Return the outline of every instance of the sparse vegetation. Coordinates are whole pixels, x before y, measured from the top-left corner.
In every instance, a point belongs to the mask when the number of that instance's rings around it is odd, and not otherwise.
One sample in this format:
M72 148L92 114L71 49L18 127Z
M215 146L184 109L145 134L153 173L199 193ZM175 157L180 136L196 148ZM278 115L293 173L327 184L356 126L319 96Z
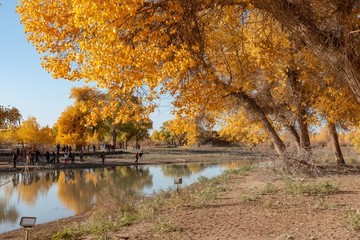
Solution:
M314 207L315 209L322 210L329 209L333 209L335 208L333 204L331 204L327 203L323 196L318 196L315 200Z
M270 182L271 183L266 183L265 187L264 188L260 190L260 194L263 195L267 195L275 193L279 191L279 190L274 184Z
M109 184L104 190L103 198L99 201L105 204L97 205L90 217L82 218L84 220L72 224L71 221L56 226L50 225L48 234L53 233L52 239L56 240L61 239L112 239L116 236L142 239L147 234L155 239L181 239L186 235L193 236L195 230L188 230L194 225L208 226L202 230L202 234L212 228L219 229L230 235L233 231L237 231L238 227L230 226L225 222L247 221L240 223L248 229L266 220L270 230L278 235L270 235L279 238L288 234L297 238L305 239L304 230L295 233L293 226L298 225L300 220L304 229L308 229L315 224L320 225L319 229L329 229L321 219L321 214L330 216L327 223L334 218L341 226L347 226L346 234L352 236L359 231L359 211L355 209L344 210L353 196L357 196L357 192L347 193L347 190L343 191L344 183L339 179L321 175L314 177L310 175L292 175L284 178L271 168L264 168L242 167L237 169L225 171L222 175L214 178L199 177L198 182L189 187L180 188L179 192L174 189L159 192L148 197L142 197L134 194L126 201L119 197L121 189L116 188L116 185ZM33 239L51 239L51 235L46 236L37 230L31 234ZM255 230L245 230L254 239L261 239ZM287 228L286 232L276 227L278 222ZM261 234L273 234L263 228ZM138 230L139 227L146 228L146 234ZM319 235L315 229L312 235L319 239ZM222 228L211 224L223 224ZM356 200L351 200L356 207ZM267 221L270 216L273 221ZM229 169L235 166L228 165ZM350 170L355 168L343 168ZM207 219L211 219L208 224ZM204 239L206 235L201 235Z
M315 195L317 196L330 195L335 193L338 192L338 187L333 183L327 181L323 182L316 183L306 184L302 181L295 181L287 179L286 181L285 179L285 191L290 194L297 195L299 194L304 195Z
M235 169L225 171L225 174L236 174L245 175L249 172L255 170L255 168L256 167L248 165L250 166L245 166Z
M168 233L176 231L176 227L168 220L163 220L159 222L155 225L155 227L156 231L162 233Z
M125 202L119 203L120 205L116 213L112 208L95 215L85 223L68 227L57 233L53 237L54 240L67 239L77 239L77 237L86 234L102 237L109 231L116 231L122 227L130 225L137 221L153 219L160 210L168 209L173 211L185 206L190 206L194 208L205 207L208 202L216 199L219 191L223 191L226 180L225 173L218 177L211 179L204 177L199 177L198 181L199 182L192 187L180 190L178 194L176 190L162 191L150 197L135 197ZM170 221L166 220L160 220L155 227L158 232L165 233L176 231L176 229ZM101 209L106 209L106 205L105 207Z
M360 229L360 213L359 209L348 208L346 211L347 222L350 228L355 231L359 231Z

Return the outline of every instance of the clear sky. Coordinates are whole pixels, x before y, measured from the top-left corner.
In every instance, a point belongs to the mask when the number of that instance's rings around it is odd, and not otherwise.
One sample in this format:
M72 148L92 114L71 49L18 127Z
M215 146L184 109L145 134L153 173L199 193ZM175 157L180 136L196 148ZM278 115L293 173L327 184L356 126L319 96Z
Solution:
M73 100L69 98L71 88L74 87L84 86L83 82L73 82L61 79L56 80L40 66L40 56L32 45L27 41L26 36L20 23L19 16L15 11L17 0L0 1L0 38L0 105L5 106L15 107L19 109L25 120L30 116L35 116L39 124L44 127L48 124L51 128L66 107L72 104ZM163 122L172 118L170 112L172 106L166 98L161 100L159 108L150 116L153 121L153 129L158 130Z

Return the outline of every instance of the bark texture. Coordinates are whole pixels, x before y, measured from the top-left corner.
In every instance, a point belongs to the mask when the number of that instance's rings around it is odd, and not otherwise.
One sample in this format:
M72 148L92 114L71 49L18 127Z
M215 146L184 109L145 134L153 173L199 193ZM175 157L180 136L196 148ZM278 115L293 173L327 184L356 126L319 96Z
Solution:
M329 122L327 126L328 128L331 140L332 146L333 146L333 150L335 157L336 163L339 165L345 165L345 163L341 149L338 139L338 136L335 124Z

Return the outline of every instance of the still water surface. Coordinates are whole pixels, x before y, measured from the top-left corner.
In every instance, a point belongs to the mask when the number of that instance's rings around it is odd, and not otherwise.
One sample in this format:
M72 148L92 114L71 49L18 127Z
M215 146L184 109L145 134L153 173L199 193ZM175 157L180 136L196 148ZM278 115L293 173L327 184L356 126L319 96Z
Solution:
M32 216L37 218L36 224L40 224L58 219L76 215L84 213L89 210L97 201L101 201L101 197L104 189L110 186L125 196L130 194L140 194L149 195L155 193L160 190L166 190L177 187L174 183L174 178L182 177L184 186L194 183L201 176L210 178L219 175L226 169L238 168L247 164L244 162L231 162L219 164L203 164L199 163L183 164L152 165L140 166L136 168L135 166L121 166L110 169L105 168L68 170L55 170L43 172L16 173L0 174L0 186L9 181L11 181L0 188L0 233L9 231L20 228L19 223L22 216Z

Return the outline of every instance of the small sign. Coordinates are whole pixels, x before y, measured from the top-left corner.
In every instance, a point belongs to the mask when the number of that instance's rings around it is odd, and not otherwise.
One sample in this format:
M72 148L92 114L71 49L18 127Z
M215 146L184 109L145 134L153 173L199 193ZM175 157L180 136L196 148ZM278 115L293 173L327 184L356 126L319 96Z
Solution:
M36 217L22 217L20 221L20 226L21 226L25 228L30 228L34 226L36 222Z
M182 178L176 178L175 180L174 178L174 183L177 184L182 184Z

